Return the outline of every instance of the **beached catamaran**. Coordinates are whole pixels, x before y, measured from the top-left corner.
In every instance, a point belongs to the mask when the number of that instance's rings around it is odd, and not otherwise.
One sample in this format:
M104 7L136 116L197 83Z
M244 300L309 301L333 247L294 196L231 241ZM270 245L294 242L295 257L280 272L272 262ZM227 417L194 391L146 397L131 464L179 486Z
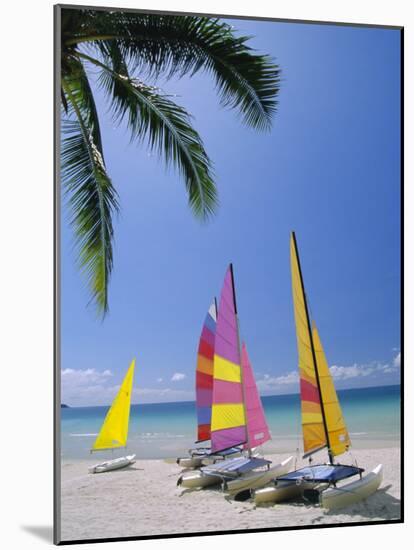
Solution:
M309 458L310 465L277 478L271 486L255 491L253 496L256 503L275 502L303 495L307 500L329 508L346 506L365 498L377 490L382 480L382 465L378 465L372 472L363 477L363 469L352 465L344 465L334 462L334 458L346 452L351 444L332 378L315 323L311 324L295 235L292 233L290 246L292 285L299 363L303 442L304 446L304 458ZM328 453L329 463L312 465L312 455L325 448ZM347 484L337 485L339 481L358 475L357 480Z
M196 444L209 442L211 435L211 414L213 395L213 368L217 314L217 304L215 299L209 309L205 319L200 337L198 350L195 382L196 390L197 430L197 439ZM233 447L220 453L213 453L210 447L203 446L189 449L187 457L181 457L177 458L177 464L185 468L196 468L206 464L210 464L229 456L234 456L241 453L241 448Z
M250 487L262 486L271 478L289 471L292 458L270 469L270 461L255 455L254 449L269 440L270 436L245 345L240 346L239 329L233 271L231 263L226 274L221 294L217 317L213 367L213 384L210 435L212 453L221 453L238 446L244 446L244 456L229 458L211 465L202 467L199 471L184 473L177 482L185 487L200 487L222 483L223 487L231 492Z
M126 447L128 436L131 397L133 385L133 381L135 365L135 359L133 359L119 390L107 414L97 437L90 452L99 451L112 450ZM128 455L97 464L88 469L90 473L100 473L125 467L135 462L135 455Z

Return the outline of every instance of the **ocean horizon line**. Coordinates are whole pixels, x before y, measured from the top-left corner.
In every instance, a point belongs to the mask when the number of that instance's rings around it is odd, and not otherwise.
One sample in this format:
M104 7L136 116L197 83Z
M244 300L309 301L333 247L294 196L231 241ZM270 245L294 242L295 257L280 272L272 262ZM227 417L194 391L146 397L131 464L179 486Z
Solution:
M357 390L363 390L381 388L390 388L401 387L400 382L395 384L387 384L376 386L368 386L349 388L345 388L337 389L338 393ZM188 399L190 400L172 401L161 401L151 402L141 403L143 402L133 403L131 401L131 406L135 406L138 405L142 406L149 405L166 405L186 403L196 403L195 399ZM62 408L71 408L69 409L84 408L110 407L111 403L99 405L80 405L72 406L66 402L62 402L61 405ZM260 397L262 398L279 397L291 397L300 396L300 392L293 393L267 394L265 395L261 394Z

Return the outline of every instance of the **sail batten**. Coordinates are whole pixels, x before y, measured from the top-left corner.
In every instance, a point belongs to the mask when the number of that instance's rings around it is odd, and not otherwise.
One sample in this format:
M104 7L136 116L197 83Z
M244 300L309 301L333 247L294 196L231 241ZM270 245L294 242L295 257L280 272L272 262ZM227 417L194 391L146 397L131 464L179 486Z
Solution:
M218 452L237 445L244 444L247 440L246 418L243 394L241 364L234 288L231 265L226 273L221 293L217 317L214 360L213 377L213 395L211 425L211 452Z
M135 365L135 359L133 359L117 394L106 416L100 431L91 450L96 451L106 450L126 447L128 435L131 398Z
M216 307L214 301L209 309L204 322L200 338L197 357L196 380L196 397L197 419L198 426L197 431L197 442L210 440L212 396L213 390L213 367L215 343L216 331Z

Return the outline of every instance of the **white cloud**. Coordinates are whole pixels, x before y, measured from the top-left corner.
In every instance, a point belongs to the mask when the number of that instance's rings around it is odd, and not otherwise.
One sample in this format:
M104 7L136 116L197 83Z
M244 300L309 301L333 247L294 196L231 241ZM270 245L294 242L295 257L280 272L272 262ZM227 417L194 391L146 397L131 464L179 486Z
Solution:
M168 388L161 389L157 388L135 388L133 391L133 395L139 403L170 402L181 401L190 401L195 399L194 391L188 390L179 390Z
M174 373L171 379L171 381L176 382L176 381L180 381L186 378L186 375L182 373L180 373L176 372L178 373Z
M116 395L120 388L120 384L109 384L113 376L111 370L98 371L92 368L88 369L74 369L68 368L61 371L62 402L72 406L84 406L109 405ZM194 400L195 396L193 390L180 390L169 388L149 388L135 387L133 390L133 402L143 403L185 401ZM175 380L182 380L186 376L179 373L175 373ZM158 378L156 382L162 382L163 378Z
M294 386L298 384L299 380L298 371L292 371L287 374L275 377L265 374L263 378L257 381L258 390L262 392L277 391L287 387L285 386Z
M384 374L397 374L400 366L400 353L398 353L391 363L384 363L376 361L366 364L359 364L355 363L350 366L340 366L334 365L330 367L330 371L334 379L341 380L345 380L353 378L362 378L371 377L375 379Z
M107 404L113 399L119 386L108 386L108 383L111 379L113 375L110 370L99 371L93 368L83 369L76 369L66 368L61 371L61 384L62 402L71 405L86 405Z
M393 365L394 367L399 369L401 364L401 353L400 350L393 360Z
M74 386L82 385L86 383L97 383L106 381L112 375L111 371L107 369L101 372L93 368L85 369L72 369L68 368L62 370L62 385L65 383Z
M350 366L341 366L333 365L330 367L330 371L334 379L343 380L359 377L364 377L368 376L374 372L374 368L369 365L358 365L356 363Z
M363 385L374 385L388 381L390 384L390 379L389 375L394 375L394 378L398 379L400 364L400 351L390 363L375 361L364 364L355 363L351 365L344 366L338 365L333 365L329 368L333 378L338 382L345 382L345 388L350 383L354 385L360 383L356 380L364 380ZM272 376L264 373L263 377L257 379L257 384L258 388L261 393L292 393L298 391L299 387L299 375L297 369L279 376ZM349 382L352 380L356 382Z

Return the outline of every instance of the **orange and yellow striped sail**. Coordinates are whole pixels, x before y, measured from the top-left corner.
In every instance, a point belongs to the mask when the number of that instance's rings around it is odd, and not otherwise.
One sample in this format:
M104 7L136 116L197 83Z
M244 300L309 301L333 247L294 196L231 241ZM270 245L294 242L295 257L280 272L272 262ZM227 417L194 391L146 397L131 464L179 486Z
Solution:
M344 420L333 381L322 345L315 323L313 323L312 332L320 385L327 427L329 443L329 448L332 455L340 455L347 451L351 443L347 429Z
M292 233L290 246L292 286L298 353L300 384L303 440L305 456L327 445L320 399L312 350L312 345L303 285L302 280L294 235Z
M292 285L299 363L300 385L302 417L302 426L305 457L326 446L332 456L344 453L350 445L350 441L324 351L315 325L311 329L303 281L295 237L292 233L290 245Z

